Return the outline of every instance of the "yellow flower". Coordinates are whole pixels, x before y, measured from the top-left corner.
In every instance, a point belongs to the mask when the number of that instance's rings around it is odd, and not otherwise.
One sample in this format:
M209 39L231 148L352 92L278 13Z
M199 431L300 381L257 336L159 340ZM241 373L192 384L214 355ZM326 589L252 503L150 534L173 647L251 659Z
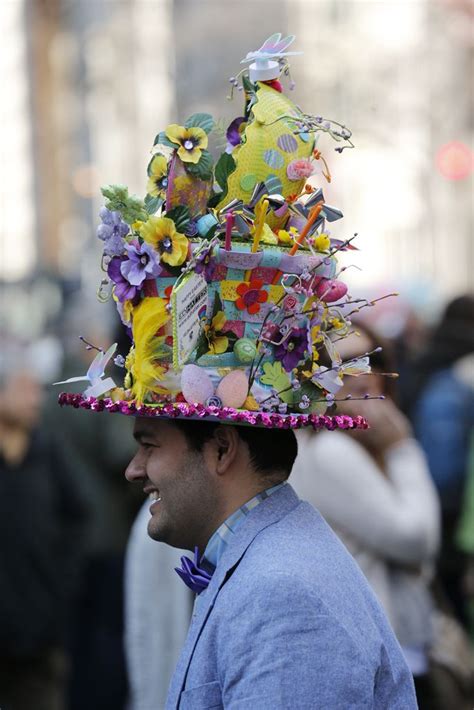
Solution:
M131 300L125 300L122 305L124 320L128 324L131 320L132 315L133 311L133 305Z
M219 335L219 333L225 325L226 319L225 315L223 311L218 311L214 317L213 317L210 325L205 325L204 328L205 335L209 346L208 354L212 354L215 355L224 353L228 350L229 342L228 337L224 335Z
M330 239L328 235L322 232L321 234L314 238L314 244L315 248L319 251L325 251L329 250L330 246Z
M160 255L160 260L171 266L180 266L185 260L187 255L189 242L185 235L177 232L173 221L169 218L152 216L144 223L140 229L140 234L147 243L152 245Z
M241 408L246 410L253 411L258 411L259 409L259 405L255 399L253 395L249 394L247 397Z
M170 124L166 130L166 137L173 143L180 146L177 151L179 156L183 162L198 163L201 157L201 151L207 148L208 144L208 136L202 128L196 127L186 128L177 124Z
M278 236L279 242L286 244L292 244L293 242L288 231L281 229L278 232Z
M329 324L336 330L343 328L345 325L345 323L337 317L334 317L329 319Z
M286 230L282 229L278 231L278 237L280 242L284 244L293 245L296 239L299 235L298 230L293 226Z
M168 164L166 158L160 154L156 154L152 159L149 165L148 170L149 178L147 184L147 193L155 197L163 197L168 185Z
M110 397L114 403L122 400L125 400L125 391L123 388L119 387L114 387L110 392Z
M121 303L114 291L112 293L112 297L116 304L123 323L123 324L127 326L131 325L131 321L133 310L132 300L126 300Z
M320 329L320 325L317 325L311 328L310 338L311 336L312 349L313 371L319 367L315 364L319 359L319 352L316 346L323 341L323 337Z

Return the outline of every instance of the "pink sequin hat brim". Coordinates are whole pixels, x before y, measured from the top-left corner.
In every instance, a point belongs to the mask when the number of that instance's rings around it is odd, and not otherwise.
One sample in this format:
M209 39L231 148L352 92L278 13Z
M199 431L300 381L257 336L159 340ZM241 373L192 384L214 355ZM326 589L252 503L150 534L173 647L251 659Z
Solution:
M109 398L98 399L77 393L63 393L59 395L58 401L61 406L68 406L100 412L104 411L115 412L130 416L143 417L161 417L171 419L178 418L192 420L222 421L235 424L257 426L266 428L295 429L306 427L311 427L315 430L325 429L329 430L342 429L369 429L368 421L362 416L353 417L346 415L287 414L258 412L228 408L220 408L198 404L178 403L152 406L148 405L138 406L132 402L122 401L115 402Z

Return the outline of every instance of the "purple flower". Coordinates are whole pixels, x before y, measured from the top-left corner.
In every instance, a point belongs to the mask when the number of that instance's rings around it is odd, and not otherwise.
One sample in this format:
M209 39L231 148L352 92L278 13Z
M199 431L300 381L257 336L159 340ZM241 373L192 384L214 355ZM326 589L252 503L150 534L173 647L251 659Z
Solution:
M140 286L145 279L155 277L160 273L161 269L157 256L151 245L144 243L140 245L132 244L125 247L129 258L121 263L120 268L123 277L133 286Z
M241 142L241 135L239 129L242 123L246 121L245 117L237 117L232 121L227 130L226 135L227 141L233 146L238 146Z
M108 275L115 284L115 289L114 293L121 303L122 302L128 300L133 300L138 293L136 286L130 284L128 280L124 277L121 271L121 266L123 262L127 260L126 257L122 257L114 256L111 260L107 268Z
M288 338L275 348L274 352L275 358L281 362L284 369L288 372L294 369L303 358L306 351L308 351L308 333L306 328L299 328L293 330Z
M191 219L188 223L184 231L186 236L191 237L195 237L198 233L197 221L193 219Z
M109 211L106 207L102 207L99 213L102 223L97 229L97 237L104 241L104 254L114 257L119 256L123 253L125 244L124 238L128 233L130 228L128 224L121 219L120 211Z
M203 275L207 282L212 281L216 263L212 255L214 244L211 242L208 246L201 248L194 258L195 263L194 268L195 273Z

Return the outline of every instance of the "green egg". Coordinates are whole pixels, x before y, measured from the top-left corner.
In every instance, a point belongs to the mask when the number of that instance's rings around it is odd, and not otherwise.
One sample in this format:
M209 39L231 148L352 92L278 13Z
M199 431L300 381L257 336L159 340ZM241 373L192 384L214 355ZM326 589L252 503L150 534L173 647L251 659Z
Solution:
M257 349L254 341L248 338L241 338L235 342L233 350L235 355L239 362L244 364L248 364L252 362L256 355Z

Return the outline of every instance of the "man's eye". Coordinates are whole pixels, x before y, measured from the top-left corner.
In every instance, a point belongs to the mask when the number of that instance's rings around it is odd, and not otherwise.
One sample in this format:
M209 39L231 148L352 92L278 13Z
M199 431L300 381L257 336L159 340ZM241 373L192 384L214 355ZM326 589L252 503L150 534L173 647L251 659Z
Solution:
M152 441L147 441L142 443L142 446L149 449L150 448L160 448L160 444L155 441L151 442Z

